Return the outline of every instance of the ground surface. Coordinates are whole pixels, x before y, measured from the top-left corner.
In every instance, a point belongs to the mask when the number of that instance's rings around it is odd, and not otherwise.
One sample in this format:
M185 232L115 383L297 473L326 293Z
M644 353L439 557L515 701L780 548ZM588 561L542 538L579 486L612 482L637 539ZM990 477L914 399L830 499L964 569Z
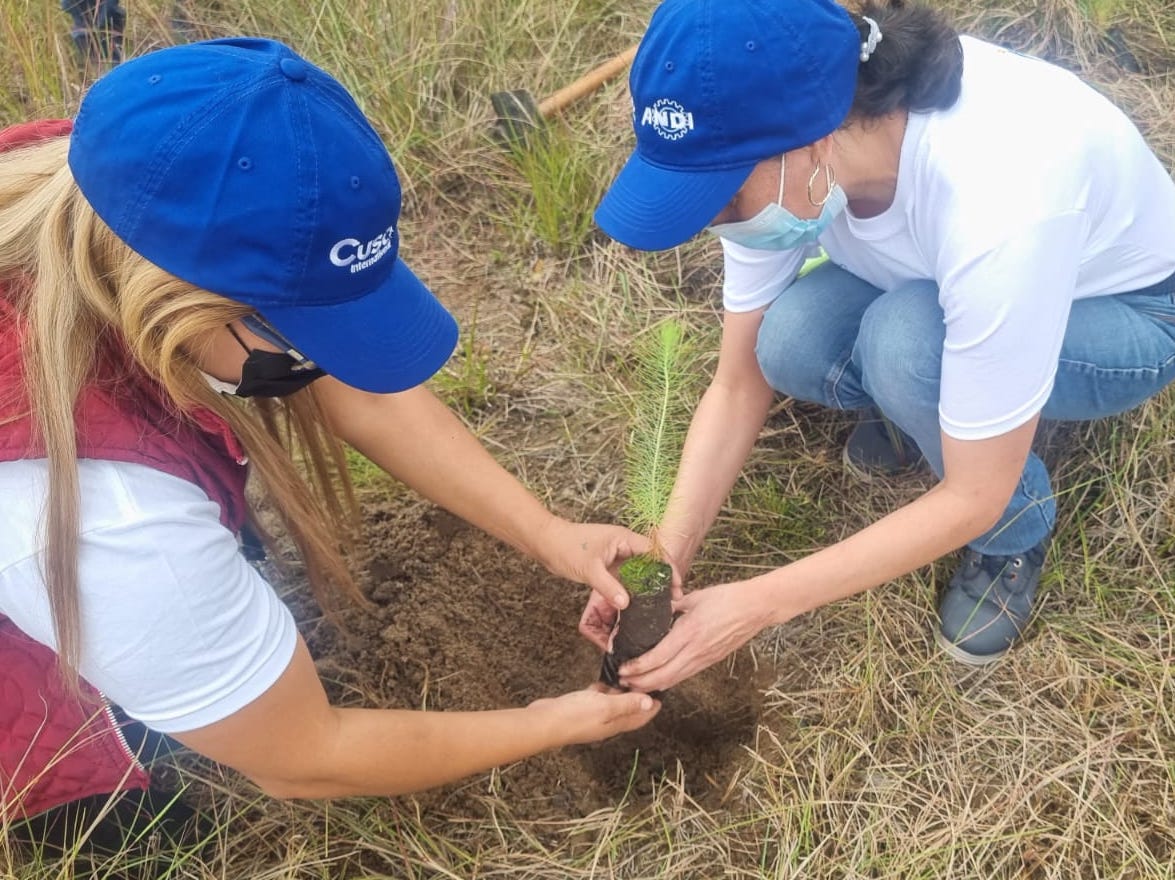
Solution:
M575 631L587 590L551 576L540 566L442 510L428 505L390 501L367 503L366 569L372 581L368 592L377 607L346 615L347 636L327 623L306 630L320 668L341 701L360 693L367 704L458 711L516 706L585 686L598 675L600 653ZM679 761L686 791L699 802L717 806L754 740L764 689L775 677L745 650L730 664L716 666L666 694L662 712L647 728L600 743L550 752L504 768L490 780L517 815L583 815L631 797L647 797L655 780L676 774ZM485 779L418 797L420 804L464 813L467 795L485 794Z

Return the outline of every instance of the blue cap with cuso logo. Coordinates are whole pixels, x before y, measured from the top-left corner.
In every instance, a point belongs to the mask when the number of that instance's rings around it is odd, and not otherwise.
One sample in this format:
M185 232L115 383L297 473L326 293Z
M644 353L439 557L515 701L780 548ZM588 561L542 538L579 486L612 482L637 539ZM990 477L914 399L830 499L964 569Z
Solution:
M341 381L371 392L401 391L425 381L445 363L457 341L456 321L399 258L401 187L387 149L342 84L277 41L241 38L194 43L153 52L118 65L96 82L84 98L71 137L68 163L80 190L101 219L137 254L182 280L255 308L301 352Z
M666 0L655 10L629 73L637 147L596 210L595 221L609 236L633 247L652 251L677 246L703 229L733 197L759 161L810 144L834 131L847 116L855 91L861 44L860 32L844 8L829 0Z

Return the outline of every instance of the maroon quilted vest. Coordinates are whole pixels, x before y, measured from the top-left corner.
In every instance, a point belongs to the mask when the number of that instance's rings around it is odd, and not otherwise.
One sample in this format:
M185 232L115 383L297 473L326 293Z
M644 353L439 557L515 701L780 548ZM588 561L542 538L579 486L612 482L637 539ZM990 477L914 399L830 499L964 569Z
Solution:
M96 689L83 681L80 700L65 691L57 673L55 652L26 636L9 620L0 614L0 818L16 819L89 795L147 788L149 775L129 749L107 702ZM79 457L146 465L198 485L220 506L222 523L236 533L246 519L246 457L227 424L209 410L190 418L178 413L161 387L138 369L119 340L112 340L99 355L97 371L104 379L83 391L75 410ZM25 396L22 356L23 322L0 286L0 462L44 457L43 446L32 423ZM67 120L49 120L0 130L0 151L68 133L72 124Z

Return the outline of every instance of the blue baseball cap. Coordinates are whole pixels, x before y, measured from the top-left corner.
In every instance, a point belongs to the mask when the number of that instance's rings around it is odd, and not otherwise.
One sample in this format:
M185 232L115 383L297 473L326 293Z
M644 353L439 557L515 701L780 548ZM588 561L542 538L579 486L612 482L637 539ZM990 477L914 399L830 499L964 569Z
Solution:
M254 308L304 354L341 381L369 392L395 392L421 384L444 364L457 343L456 321L399 257L401 186L386 148L343 85L278 41L243 38L201 42L159 50L120 64L97 81L83 99L71 136L68 165L84 197L113 232L136 253L182 280Z
M595 221L612 238L638 249L657 250L678 246L706 227L742 186L757 162L812 143L837 129L848 114L855 92L861 45L861 33L845 9L830 0L666 0L655 10L635 57L629 79L637 147L596 210Z

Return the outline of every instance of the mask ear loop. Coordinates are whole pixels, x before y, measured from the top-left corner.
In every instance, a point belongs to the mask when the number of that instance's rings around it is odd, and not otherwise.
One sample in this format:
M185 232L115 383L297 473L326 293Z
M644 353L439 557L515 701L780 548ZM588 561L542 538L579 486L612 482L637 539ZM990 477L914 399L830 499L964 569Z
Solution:
M784 190L785 176L785 160L786 154L781 153L780 174L779 186L777 196L776 203L782 207L782 202Z
M316 369L317 365L297 349L278 331L258 314L254 314L243 316L240 320L249 331L257 335L264 340L276 346L295 361L298 369ZM232 326L228 325L230 330L247 352L251 351L245 344Z
M251 353L252 350L248 347L236 330L231 324L225 324L226 327L238 343L247 354Z
M807 197L810 204L814 207L823 207L830 197L832 188L836 185L835 175L830 164L826 163L823 164L818 161L807 183ZM825 172L826 192L822 199L816 200L813 195L813 185L819 174L822 166Z

